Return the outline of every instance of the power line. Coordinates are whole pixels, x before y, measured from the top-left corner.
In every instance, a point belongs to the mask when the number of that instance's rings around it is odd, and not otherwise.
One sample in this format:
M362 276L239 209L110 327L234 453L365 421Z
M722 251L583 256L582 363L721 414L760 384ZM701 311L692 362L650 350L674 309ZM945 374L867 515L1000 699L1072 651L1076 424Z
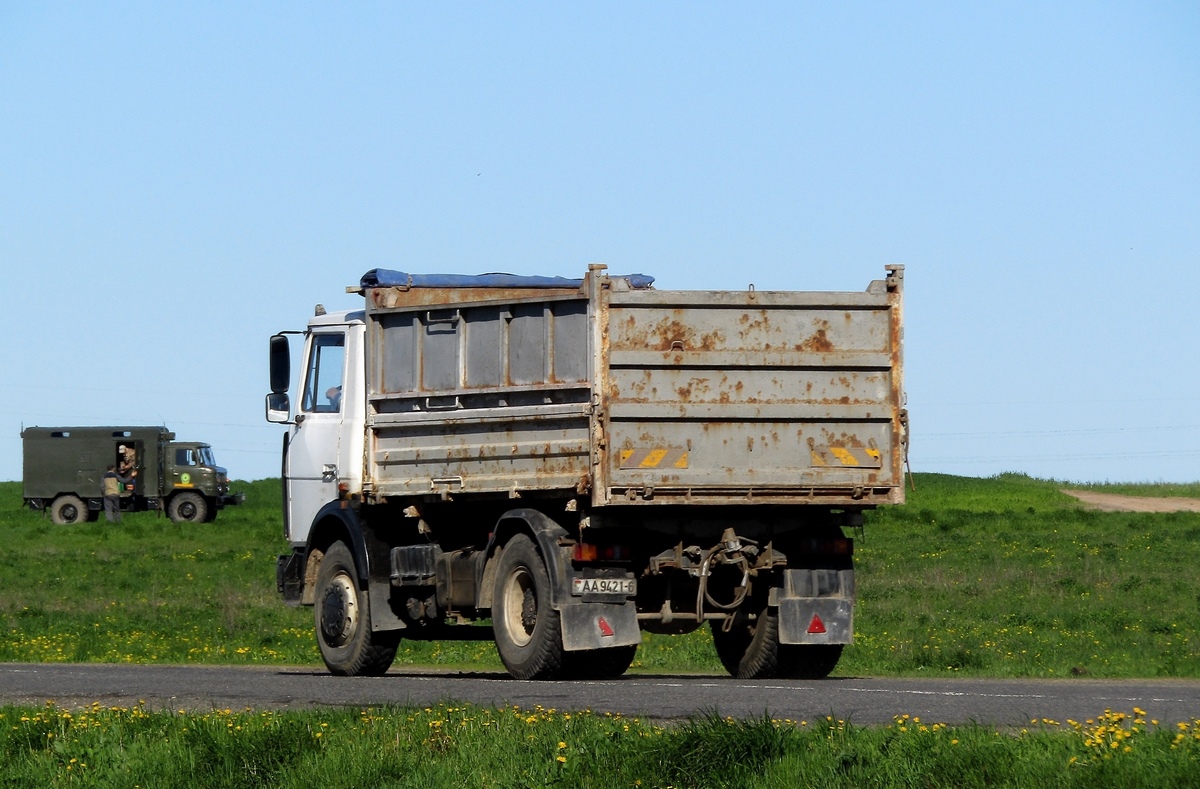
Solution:
M1200 456L1200 449L1194 450L1127 453L1089 454L997 456L966 458L913 458L913 465L928 464L969 464L995 462L1030 462L1053 461L1090 461L1120 459L1159 458L1176 458Z
M1061 430L992 431L988 432L962 432L928 433L918 431L914 433L915 439L953 437L957 438L1003 436L1032 436L1065 435L1104 434L1114 433L1194 430L1200 429L1200 425L1184 425L1182 426L1136 427L1126 428L1100 428Z

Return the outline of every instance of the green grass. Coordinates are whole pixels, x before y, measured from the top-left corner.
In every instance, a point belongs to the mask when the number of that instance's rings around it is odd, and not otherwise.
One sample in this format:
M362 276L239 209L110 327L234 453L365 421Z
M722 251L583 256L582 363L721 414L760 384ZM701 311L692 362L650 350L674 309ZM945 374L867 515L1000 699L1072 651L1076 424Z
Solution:
M1171 497L1200 498L1200 483L1178 484L1165 483L1151 484L1147 483L1135 484L1106 483L1072 484L1066 483L1061 487L1124 495L1150 497Z
M709 714L666 728L620 716L445 704L432 707L269 712L219 710L197 713L125 708L0 707L0 785L31 787L145 787L162 786L255 787L469 786L478 787L791 787L808 784L829 787L1188 787L1200 780L1200 720L1151 722L1133 713L1106 712L1089 721L1037 721L1018 731L1002 731L975 725L950 727L900 714L888 727L859 727L842 720L782 721L765 718L725 719Z
M855 621L856 643L845 651L838 675L983 676L1200 677L1200 579L1200 513L1138 514L1092 512L1058 491L1064 484L1009 474L987 480L920 473L906 506L872 511L856 543L860 602ZM312 637L311 609L284 607L274 588L275 556L284 549L277 480L238 484L248 493L246 505L225 509L214 524L179 526L150 512L126 516L118 527L102 522L63 527L21 507L19 483L0 483L0 626L0 661L59 661L320 664ZM686 636L645 638L633 671L720 672L706 629ZM486 642L403 643L396 663L500 670L494 647ZM1156 486L1090 486L1108 492L1154 493ZM1163 492L1192 491L1200 486L1168 486Z
M1154 677L1200 677L1200 585L1194 568L1200 565L1200 513L1102 513L1083 509L1074 500L1057 492L1059 484L1013 475L984 480L921 474L908 506L872 512L857 550L860 603L856 623L856 641L840 668L849 673L916 675Z

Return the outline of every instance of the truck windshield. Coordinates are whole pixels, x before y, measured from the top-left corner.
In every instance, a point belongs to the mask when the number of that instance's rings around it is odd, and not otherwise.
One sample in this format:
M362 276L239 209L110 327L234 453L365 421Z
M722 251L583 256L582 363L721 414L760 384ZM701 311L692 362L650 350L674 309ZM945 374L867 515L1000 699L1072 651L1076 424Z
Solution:
M301 410L319 413L336 413L340 411L344 363L344 333L320 333L313 336L306 374Z
M202 446L198 449L201 464L207 466L216 466L216 462L211 447L207 446Z

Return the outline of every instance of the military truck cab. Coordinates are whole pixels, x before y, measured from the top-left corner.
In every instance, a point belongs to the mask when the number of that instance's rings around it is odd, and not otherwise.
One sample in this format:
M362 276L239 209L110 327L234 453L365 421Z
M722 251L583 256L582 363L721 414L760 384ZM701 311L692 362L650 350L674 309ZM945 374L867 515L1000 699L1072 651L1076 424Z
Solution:
M244 495L231 493L227 469L217 465L210 444L174 441L175 434L163 427L31 427L22 431L24 462L24 504L32 509L49 513L53 523L64 524L96 520L103 508L102 479L110 463L125 480L120 496L120 509L124 512L154 510L165 511L174 522L211 522L222 507L242 502Z

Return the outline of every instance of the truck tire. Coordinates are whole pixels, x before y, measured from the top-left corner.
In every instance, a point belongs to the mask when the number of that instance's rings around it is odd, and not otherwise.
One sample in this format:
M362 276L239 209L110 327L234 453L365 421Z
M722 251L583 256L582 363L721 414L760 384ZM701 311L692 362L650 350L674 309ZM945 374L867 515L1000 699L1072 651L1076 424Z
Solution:
M329 671L337 676L379 676L384 675L394 660L399 642L398 633L372 633L369 600L364 590L359 589L353 556L344 542L334 543L325 554L319 569L315 590L314 620L317 640L322 657Z
M714 642L719 659L731 676L740 679L764 679L780 677L798 679L819 679L828 676L838 663L843 650L843 645L783 645L778 642L778 614L765 607L753 623L736 624L729 632L724 632L721 622L713 621L711 625Z
M65 525L85 522L88 518L88 512L86 502L74 495L64 495L55 499L51 505L50 512L52 523L59 525Z
M823 679L831 673L839 661L844 648L843 644L815 644L813 645L781 645L782 653L780 659L780 675L791 679Z
M595 680L614 679L624 674L633 662L637 649L637 644L596 650L576 651L564 653L562 674L564 678L587 680Z
M494 636L498 652L508 672L516 679L546 679L556 676L563 667L560 614L550 606L551 592L548 574L543 561L531 539L526 534L517 534L506 544L500 557L496 576L492 612Z
M208 505L203 496L191 491L177 494L172 498L168 506L168 514L171 520L176 523L202 523L208 518Z

